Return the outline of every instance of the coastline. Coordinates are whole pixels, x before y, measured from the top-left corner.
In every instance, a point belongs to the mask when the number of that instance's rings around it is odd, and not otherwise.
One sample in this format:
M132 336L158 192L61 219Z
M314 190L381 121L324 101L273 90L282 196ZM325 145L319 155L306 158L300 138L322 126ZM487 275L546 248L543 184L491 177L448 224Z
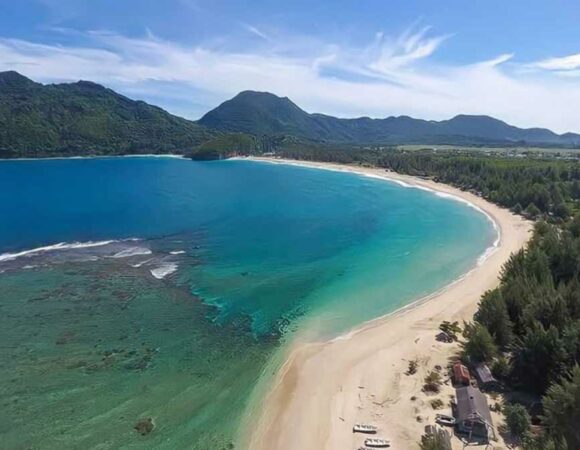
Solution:
M188 159L186 156L178 154L128 154L124 155L106 155L72 156L65 156L43 157L33 158L29 157L7 158L0 158L0 162L9 161L28 161L51 160L72 160L95 159L120 158L139 158L143 157L152 158L165 158L184 159Z
M436 412L430 406L428 397L421 393L422 379L436 365L446 366L450 357L457 351L457 344L443 344L434 339L442 320L472 320L482 293L497 286L501 269L511 254L524 246L530 237L531 223L475 195L444 184L374 168L325 163L252 157L243 159L354 173L398 183L405 186L432 191L436 195L451 197L479 210L495 225L499 239L480 258L474 268L442 289L416 301L388 315L369 321L339 337L326 342L304 342L298 338L291 346L286 359L261 403L258 416L248 422L240 439L243 448L258 450L274 449L281 450L315 448L339 450L357 448L364 440L351 432L353 424L359 422L379 424L381 435L389 439L395 448L415 448L426 424L432 423ZM414 359L419 361L419 371L413 376L405 376L409 361ZM446 394L453 391L442 389Z

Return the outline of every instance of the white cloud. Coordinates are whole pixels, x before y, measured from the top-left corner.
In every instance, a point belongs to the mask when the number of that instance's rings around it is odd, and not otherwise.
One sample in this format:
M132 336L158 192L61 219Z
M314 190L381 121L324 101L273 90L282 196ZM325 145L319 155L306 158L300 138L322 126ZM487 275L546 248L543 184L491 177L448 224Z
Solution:
M537 68L548 70L559 71L565 71L569 70L580 69L580 53L563 57L545 59L532 64L531 66Z
M85 34L86 46L70 46L48 45L13 39L0 39L0 70L17 70L38 81L70 81L85 79L97 81L128 94L139 92L145 98L153 98L163 106L171 106L173 99L180 98L179 111L184 111L184 99L190 99L192 107L190 116L198 116L203 112L198 104L201 100L207 109L245 89L263 90L289 97L307 110L347 117L366 115L377 117L402 114L429 119L444 119L460 113L492 115L519 126L544 126L560 132L580 130L577 118L577 106L580 102L580 84L576 78L555 76L548 71L525 71L513 61L513 54L504 54L487 61L477 61L470 64L437 63L432 56L449 36L433 36L427 27L417 31L410 30L398 37L390 38L379 33L369 45L361 47L330 44L303 38L290 39L265 45L262 39L260 50L232 51L200 45L188 47L160 39L150 34L141 39L131 38L108 32L93 32ZM167 89L168 83L178 88ZM168 98L166 103L157 99Z

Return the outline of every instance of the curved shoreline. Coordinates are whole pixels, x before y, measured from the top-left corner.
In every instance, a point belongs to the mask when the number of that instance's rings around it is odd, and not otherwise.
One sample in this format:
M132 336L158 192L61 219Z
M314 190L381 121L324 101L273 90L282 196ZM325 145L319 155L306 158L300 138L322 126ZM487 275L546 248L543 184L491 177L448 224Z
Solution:
M253 160L354 173L399 183L405 186L432 191L436 195L449 196L479 210L491 220L500 235L490 251L486 250L474 268L438 291L419 299L392 313L369 321L341 336L326 342L294 342L269 391L262 402L259 417L244 430L241 439L242 448L257 450L285 450L317 448L338 450L355 448L362 443L362 438L351 433L354 422L370 422L380 426L381 434L389 439L395 448L411 448L419 439L425 424L417 422L417 415L429 421L435 413L426 400L419 398L411 402L410 397L419 397L423 377L436 363L445 367L457 346L436 342L434 337L442 320L471 320L482 294L497 285L501 268L511 253L523 247L529 238L531 223L479 197L450 186L378 169L324 163L262 158L249 158ZM403 375L411 359L419 359L419 373L412 377Z

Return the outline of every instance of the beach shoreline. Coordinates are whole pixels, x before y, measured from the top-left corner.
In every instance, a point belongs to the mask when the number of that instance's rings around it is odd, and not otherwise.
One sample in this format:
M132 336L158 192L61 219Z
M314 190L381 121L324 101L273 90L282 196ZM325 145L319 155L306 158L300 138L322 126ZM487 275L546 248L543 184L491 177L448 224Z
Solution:
M26 157L4 158L0 158L0 162L21 161L48 161L71 160L86 160L99 159L122 158L167 158L188 160L189 158L184 155L167 153L169 154L123 154L101 155L73 156L58 156L36 157Z
M435 340L439 324L444 320L472 320L481 295L498 284L501 268L512 253L522 248L530 237L531 223L475 195L444 184L374 168L327 163L252 157L243 159L353 173L398 183L405 186L432 191L436 195L451 197L479 210L494 224L499 236L492 249L485 252L474 268L439 291L417 300L390 314L369 321L337 338L324 342L306 342L296 339L290 347L287 358L261 402L258 415L247 422L240 438L242 448L256 450L269 449L284 450L313 448L338 450L358 448L364 439L352 433L353 424L359 422L378 424L381 435L389 439L395 448L416 448L425 425L432 422L436 413L421 390L423 377L436 365L444 367L457 349L457 345L441 343ZM419 361L419 371L413 376L405 376L409 360Z

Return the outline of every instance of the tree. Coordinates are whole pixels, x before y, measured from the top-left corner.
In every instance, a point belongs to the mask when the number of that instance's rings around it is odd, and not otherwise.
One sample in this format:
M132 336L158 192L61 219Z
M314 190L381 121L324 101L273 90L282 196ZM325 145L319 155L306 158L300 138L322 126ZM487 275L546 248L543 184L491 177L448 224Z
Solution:
M536 245L531 247L526 254L525 267L525 271L528 276L533 277L542 284L548 284L552 279L552 274L550 270L550 261L546 253L540 246Z
M500 380L505 380L509 375L511 370L509 362L505 356L501 355L494 362L492 368L492 372L495 377Z
M509 404L504 407L504 413L506 421L506 424L513 436L517 438L520 442L530 430L531 426L531 420L526 408L519 404L515 404L509 405Z
M571 209L566 203L562 202L557 204L554 207L554 215L562 219L567 219L571 214Z
M475 316L475 320L486 327L493 337L498 346L503 349L507 348L512 340L512 333L511 324L506 305L501 295L501 291L496 290L486 292L480 303L478 310Z
M539 208L532 202L527 207L525 211L526 215L532 219L534 219L538 218L541 214L541 212Z
M566 365L567 356L563 342L560 338L558 330L553 326L546 330L537 321L514 348L512 360L512 376L519 381L522 387L540 394L544 394L551 383L559 379Z
M553 439L546 435L538 436L527 435L524 439L521 446L523 450L568 450L566 444L561 442L557 444Z
M470 361L479 362L489 362L497 355L498 351L497 347L491 335L486 327L476 322L475 323L467 324L465 328L465 334L467 341L464 345L464 354Z
M568 377L563 377L560 382L551 385L543 399L544 412L543 421L551 436L556 440L562 440L566 442L569 449L576 449L580 448L580 366L576 365Z

